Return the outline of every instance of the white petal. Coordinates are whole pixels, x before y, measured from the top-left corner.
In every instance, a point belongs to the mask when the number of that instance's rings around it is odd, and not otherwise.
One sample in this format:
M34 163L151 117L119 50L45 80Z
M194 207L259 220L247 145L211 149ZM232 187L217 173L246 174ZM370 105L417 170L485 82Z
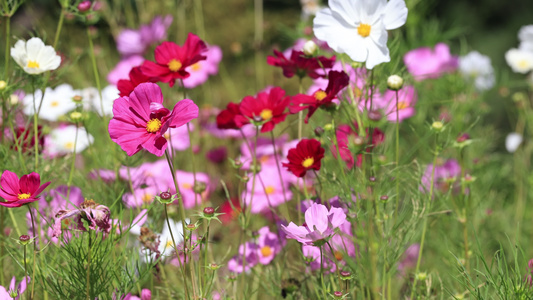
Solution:
M40 53L43 49L45 46L42 40L39 38L34 37L34 38L29 39L26 43L26 53L27 51L28 60L37 61Z
M26 67L27 61L26 56L27 58L26 49L26 42L22 40L20 40L15 43L14 47L11 48L10 53L13 58L18 65L22 67Z
M382 14L384 9L386 5L386 0L360 0L360 4L357 7L359 8L361 21L362 23L373 24L377 21L382 18Z
M404 1L405 0L392 0L387 3L384 11L383 22L387 30L395 29L405 24L408 14L408 10Z
M349 24L355 25L360 23L359 14L356 7L358 1L353 2L349 1L341 0L330 0L328 4L332 11L337 13Z
M368 41L366 45L368 52L368 56L366 62L366 67L369 69L373 69L377 65L385 62L389 62L390 60L389 50L387 46L387 39L388 35L384 27L379 28L379 27L372 32L370 37L366 39Z
M505 145L508 152L513 153L517 150L521 143L522 143L523 139L522 135L518 133L512 133L508 134L505 141Z

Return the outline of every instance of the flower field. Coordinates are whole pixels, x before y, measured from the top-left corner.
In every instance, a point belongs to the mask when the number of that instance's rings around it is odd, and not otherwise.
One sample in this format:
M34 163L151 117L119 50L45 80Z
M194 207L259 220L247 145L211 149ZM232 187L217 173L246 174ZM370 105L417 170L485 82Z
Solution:
M497 42L478 28L480 16L472 16L474 33L450 20L438 20L466 7L454 2L444 11L439 1L397 0L335 0L321 1L229 0L223 3L198 0L157 1L3 0L0 4L3 48L0 52L0 299L391 299L533 299L533 250L531 246L531 169L533 121L533 24L533 18L512 26L514 31L493 30Z

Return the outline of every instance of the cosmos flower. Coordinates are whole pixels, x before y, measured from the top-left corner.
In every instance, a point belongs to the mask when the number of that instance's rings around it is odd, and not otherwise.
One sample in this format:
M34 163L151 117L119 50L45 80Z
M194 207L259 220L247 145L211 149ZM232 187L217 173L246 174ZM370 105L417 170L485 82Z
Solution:
M177 170L176 173L176 177L180 179L178 179L178 184L182 198L184 207L188 209L192 208L200 204L202 200L206 200L208 198L211 188L210 180L208 175L204 173L197 172L196 175L196 182L195 182L193 173ZM205 185L205 190L195 197L195 185Z
M62 84L53 89L47 87L43 98L41 90L37 90L34 95L28 94L23 98L24 108L24 114L32 116L35 112L34 105L37 110L41 107L39 114L39 118L50 121L57 121L59 117L64 115L75 108L76 104L72 99L80 93L74 90L69 84Z
M247 206L251 206L250 211L255 214L260 213L268 213L270 209L278 206L285 202L285 200L289 201L292 197L292 193L289 187L290 182L287 175L280 177L278 172L278 168L274 165L263 165L260 172L256 174L256 181L255 186L253 189L253 174L248 174L249 180L247 183L247 190L242 192L242 198L246 205Z
M434 168L434 178L433 175L433 164L428 164L424 173L421 180L422 185L418 188L425 193L429 193L431 186L431 181L433 176L433 183L434 187L444 192L448 191L451 188L455 188L454 184L459 182L460 177L461 173L461 168L458 162L454 159L449 159L444 162L442 159L438 159L437 164Z
M282 249L282 244L280 239L276 233L271 232L267 225L258 230L258 235L256 243L257 247L257 254L259 262L264 265L268 265Z
M257 245L252 242L248 242L239 246L239 254L228 261L228 269L230 272L237 273L248 272L252 268L259 262L259 258L257 254ZM244 257L246 258L244 261Z
M505 54L505 58L508 65L512 68L513 72L525 74L533 70L533 52L531 52L519 49L514 48L509 50Z
M216 118L217 128L222 129L238 129L242 127L242 125L239 126L235 120L236 115L241 115L240 109L238 104L231 102L229 104L228 102L226 109L222 110L217 116Z
M408 71L412 74L415 80L420 81L424 79L432 78L433 79L438 78L445 73L449 73L455 71L458 66L458 57L451 55L448 45L443 43L439 43L435 46L434 50L428 47L424 47L412 50L405 54L403 59Z
M405 86L398 91L398 104L396 101L396 92L391 90L387 90L382 97L378 97L377 101L374 102L374 109L382 109L388 121L393 122L400 122L415 115L415 105L418 99L417 92L413 86ZM398 121L397 118L397 110L398 112Z
M21 295L26 289L30 281L30 277L28 276L23 277L23 278L19 284L15 287L16 283L16 279L15 276L13 276L8 289L6 291L6 287L0 286L0 299L11 300L17 300L21 299Z
M173 21L172 15L168 15L163 18L159 16L155 17L150 24L141 26L139 30L129 29L125 29L120 32L117 38L117 50L121 55L126 57L134 55L143 55L149 46L166 38L167 34L167 30Z
M113 85L117 85L118 81L122 79L127 80L129 79L129 74L132 69L141 65L145 59L141 56L137 55L134 55L127 58L123 59L108 73L107 78L108 82Z
M533 25L527 25L521 27L518 33L518 35L520 42L519 49L531 52L533 53Z
M198 62L206 59L204 53L207 49L206 44L197 36L191 33L190 32L184 45L180 46L172 42L162 42L155 50L155 57L156 63L148 60L143 63L141 69L144 74L149 77L157 77L159 81L168 83L171 88L177 79L186 79L191 75L186 69Z
M26 73L34 75L35 74L40 74L44 72L54 70L58 68L61 62L61 58L56 53L52 46L45 46L44 42L39 38L33 37L26 42L22 40L17 41L10 52L11 55L16 62Z
M285 91L279 87L276 87L268 92L259 92L256 97L250 96L246 96L239 105L240 113L242 114L235 116L235 124L238 126L242 126L251 122L260 126L262 133L271 131L274 129L275 125L285 120L287 113L285 112L291 98L285 95Z
M186 71L191 75L183 80L183 84L185 88L191 89L200 85L207 81L207 80L210 75L214 75L218 73L218 66L222 58L222 51L219 46L213 45L209 45L205 54L206 58L205 60L201 60L186 68Z
M61 155L72 153L75 151L79 153L86 149L91 144L94 142L94 137L86 131L85 127L78 127L75 125L63 125L51 131L49 135L45 137L45 150L44 154L48 157L52 158ZM76 130L77 132L77 139L76 136Z
M287 158L290 161L287 163L283 163L283 166L293 173L296 177L304 177L307 171L312 169L316 171L320 170L321 165L321 161L324 156L325 149L321 147L321 143L315 139L302 139L296 146L296 148L290 149Z
M324 69L330 69L333 65L335 61L335 57L327 58L323 56L315 57L311 57L307 56L301 51L292 50L289 59L281 51L274 50L274 56L267 56L267 64L274 66L281 67L283 71L283 75L288 78L291 78L296 75L301 78L307 75L308 76L313 79L326 76L322 73Z
M110 211L108 207L96 203L92 200L85 200L78 208L67 210L63 209L56 213L53 229L52 237L60 237L62 233L63 227L62 229L63 220L73 218L76 225L76 229L81 231L94 230L98 230L108 234L111 228ZM88 223L88 229L84 226Z
M420 244L411 244L405 251L402 259L399 263L398 266L398 270L401 274L405 274L407 269L411 269L415 267L418 259L420 248Z
M19 179L17 175L9 170L5 170L0 177L0 197L6 201L0 203L1 206L10 207L19 207L25 204L37 201L39 200L39 194L52 182L47 182L41 185L40 174L33 172L27 175L24 175Z
M348 125L338 125L336 132L336 136L339 148L338 152L340 153L342 160L346 162L348 168L352 168L354 165L360 167L362 163L362 154L357 154L355 158L352 154L351 146L361 147L360 152L364 149L369 153L376 146L384 142L384 133L377 127L372 130L372 138L366 137L366 139L359 136L357 128L357 122L353 125L355 129ZM334 157L337 158L337 149L335 145L332 145L331 150ZM368 133L368 129L364 130L369 134Z
M387 47L388 30L396 29L405 24L408 12L404 0L393 0L389 1L383 0L364 1L364 0L345 1L341 0L329 0L329 8L324 8L317 13L313 23L314 34L319 40L326 41L333 50L339 53L346 53L353 60L359 62L366 62L366 69L372 69L379 64L390 61L389 49Z
M286 232L287 238L294 239L305 245L321 246L335 234L335 229L343 224L346 220L346 215L342 208L331 207L329 211L328 211L327 207L321 204L314 203L305 211L305 222L303 226L298 226L292 222L288 226L282 225L282 230Z
M115 142L130 156L144 149L157 156L162 156L167 147L167 141L163 136L169 128L179 127L198 117L198 107L189 99L185 99L178 102L171 111L162 106L163 96L160 87L153 83L142 83L136 87L129 97L126 96L116 99L113 106L113 118L109 124L109 132L111 139Z
M125 96L129 96L138 85L145 82L155 82L159 81L157 77L149 77L143 73L140 66L131 69L127 79L122 79L118 80L117 85L119 92L119 96L123 97Z
M472 51L465 56L459 58L459 71L467 81L473 81L475 86L478 91L483 91L488 90L493 87L495 82L494 71L489 57L481 54L476 51Z
M334 71L330 71L328 74L329 81L325 91L321 89L316 90L311 96L303 94L300 94L293 96L291 104L289 108L290 113L293 114L305 109L309 109L305 119L305 123L308 123L309 118L313 115L316 110L321 107L328 107L336 97L338 93L348 85L349 81L348 75L344 72Z

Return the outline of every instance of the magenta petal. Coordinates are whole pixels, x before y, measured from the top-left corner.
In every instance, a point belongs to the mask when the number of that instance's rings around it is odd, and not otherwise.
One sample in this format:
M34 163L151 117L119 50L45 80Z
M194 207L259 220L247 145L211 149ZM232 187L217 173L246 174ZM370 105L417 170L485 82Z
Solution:
M151 112L150 105L152 102L159 103L163 103L163 96L160 88L157 84L149 82L145 82L138 85L133 91L130 95L130 101L129 103L134 110L139 113L148 120Z
M31 280L29 276L25 276L20 283L19 282L18 289L19 295L23 293L26 289L28 284L29 284Z
M32 196L34 198L38 197L39 194L50 185L51 182L47 182L45 183L36 190Z
M169 120L170 124L169 127L179 127L198 117L199 111L198 107L192 100L188 99L184 99L175 104L171 115L171 119Z
M6 192L10 194L18 195L20 187L19 186L19 180L18 176L14 173L8 170L5 170L0 178L0 185L2 189Z
M18 199L18 194L14 194L8 193L5 191L1 189L0 190L0 198L2 198L8 201L17 201Z
M144 142L142 144L142 148L143 148L149 152L157 156L162 156L164 153L167 147L167 140L163 137L159 136L155 134L152 134L152 136Z
M20 185L21 192L27 193L31 194L32 197L35 196L35 191L39 189L40 183L40 175L34 172L31 173L27 175L22 176L19 183Z

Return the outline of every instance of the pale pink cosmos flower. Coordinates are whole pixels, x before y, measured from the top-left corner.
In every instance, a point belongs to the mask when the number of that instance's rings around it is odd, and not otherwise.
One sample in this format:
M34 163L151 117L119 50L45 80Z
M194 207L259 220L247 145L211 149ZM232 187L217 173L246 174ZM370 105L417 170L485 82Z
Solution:
M398 271L403 275L407 269L410 269L415 267L418 259L420 247L420 244L411 244L406 250L403 255L402 259L398 265Z
M170 128L163 136L169 141L172 151L184 151L190 147L190 141L187 126L182 126L177 128ZM189 124L191 131L194 131L194 124Z
M458 182L459 178L461 174L461 168L457 160L453 159L449 159L443 163L442 159L438 159L437 164L434 169L434 175L433 172L433 164L428 164L424 173L421 180L422 185L418 188L425 193L429 193L431 186L432 175L433 177L433 183L434 187L445 192L451 187L453 188L454 183Z
M151 83L140 83L130 95L116 99L113 105L113 118L109 123L109 132L111 139L115 142L130 156L134 155L142 149L144 149L157 156L162 156L167 148L167 140L162 136L167 132L168 128L174 128L179 127L198 117L198 107L189 99L184 99L178 102L171 111L163 106L163 96L160 88L157 84Z
M228 261L227 266L230 272L237 273L247 272L253 268L259 261L257 253L257 245L251 242L247 242L239 247L239 254ZM247 259L244 262L244 257Z
M186 70L191 75L187 78L183 79L183 84L185 88L191 89L200 85L207 81L207 80L210 75L214 75L218 73L218 66L222 58L222 51L219 46L213 45L209 45L207 52L203 55L207 56L207 60L202 60L186 68Z
M399 122L411 117L415 114L415 105L417 101L418 97L416 90L413 86L405 86L398 91L398 99L396 97L396 92L391 90L387 90L382 97L376 97L373 103L373 110L382 110L384 114L388 121L393 122L397 122L397 118L396 113L398 109L398 116ZM397 101L398 100L398 105L396 105Z
M269 230L268 225L259 229L258 234L259 235L256 242L257 248L257 254L259 262L264 265L268 265L282 249L282 244L278 235L274 233Z
M290 178L285 169L285 176L279 177L278 170L275 165L266 164L262 166L262 170L256 174L256 180L254 188L252 190L253 182L253 174L248 174L249 180L247 184L247 190L243 192L242 197L247 206L251 206L251 212L255 214L260 213L266 213L270 211L270 209L278 206L285 202L285 200L289 201L293 197L289 187L290 181L287 179ZM285 191L285 197L283 192L283 191Z
M136 67L141 65L145 59L139 55L134 55L121 60L117 65L116 65L114 69L109 72L107 76L107 79L109 83L116 86L119 80L129 80L129 74L132 68Z
M195 187L194 174L185 171L177 170L176 172L176 176L178 179L178 184L183 201L183 204L186 209L192 208L202 203L202 200L206 200L209 196L211 188L211 183L208 175L204 173L196 172L196 180L197 184L205 184L206 188L203 192L195 197L195 193L194 189Z
M323 254L321 259L320 247L309 245L304 244L302 247L302 254L307 266L308 266L311 271L319 270L321 269L320 262L322 258L322 263L324 272L332 273L336 271L336 266L333 260L332 261L333 257L327 253Z
M16 279L15 276L13 276L8 289L2 286L0 286L0 299L5 300L18 300L20 299L22 294L26 289L30 281L30 277L29 276L25 276L17 286L15 288L16 283Z
M134 188L137 188L143 186L150 186L162 191L166 191L169 189L174 192L175 189L171 173L166 160L159 160L154 162L146 162L137 167L126 167L124 166L119 169L119 174L120 178L127 181L131 180Z
M126 207L131 208L135 208L139 207L148 206L153 202L154 196L158 195L162 191L152 186L148 186L143 188L139 187L134 189L133 193L124 193L122 199Z
M341 208L331 207L329 211L328 211L327 207L321 204L313 203L310 208L305 211L305 224L302 226L298 226L292 222L287 226L282 225L282 229L287 233L287 238L295 239L299 242L305 245L312 245L319 246L323 244L335 234L335 229L342 225L346 220L346 215Z
M129 29L125 29L120 32L117 38L117 49L120 54L125 57L133 55L143 55L150 45L159 42L166 38L167 34L167 30L171 24L173 19L171 15L168 15L163 18L159 16L155 17L150 24L142 25L139 30Z
M406 53L403 59L408 71L412 74L415 80L419 81L430 78L437 78L441 76L445 73L449 73L454 71L458 68L459 60L458 56L454 56L450 52L449 46L443 43L438 43L434 49L427 47L417 48Z
M80 231L88 231L82 220L88 221L90 231L91 230L98 230L108 234L111 228L110 215L110 211L108 207L96 203L92 200L87 200L82 203L78 209L66 210L61 210L56 214L53 229L52 237L60 237L62 233L62 228L63 220L73 218L77 226L76 229Z

